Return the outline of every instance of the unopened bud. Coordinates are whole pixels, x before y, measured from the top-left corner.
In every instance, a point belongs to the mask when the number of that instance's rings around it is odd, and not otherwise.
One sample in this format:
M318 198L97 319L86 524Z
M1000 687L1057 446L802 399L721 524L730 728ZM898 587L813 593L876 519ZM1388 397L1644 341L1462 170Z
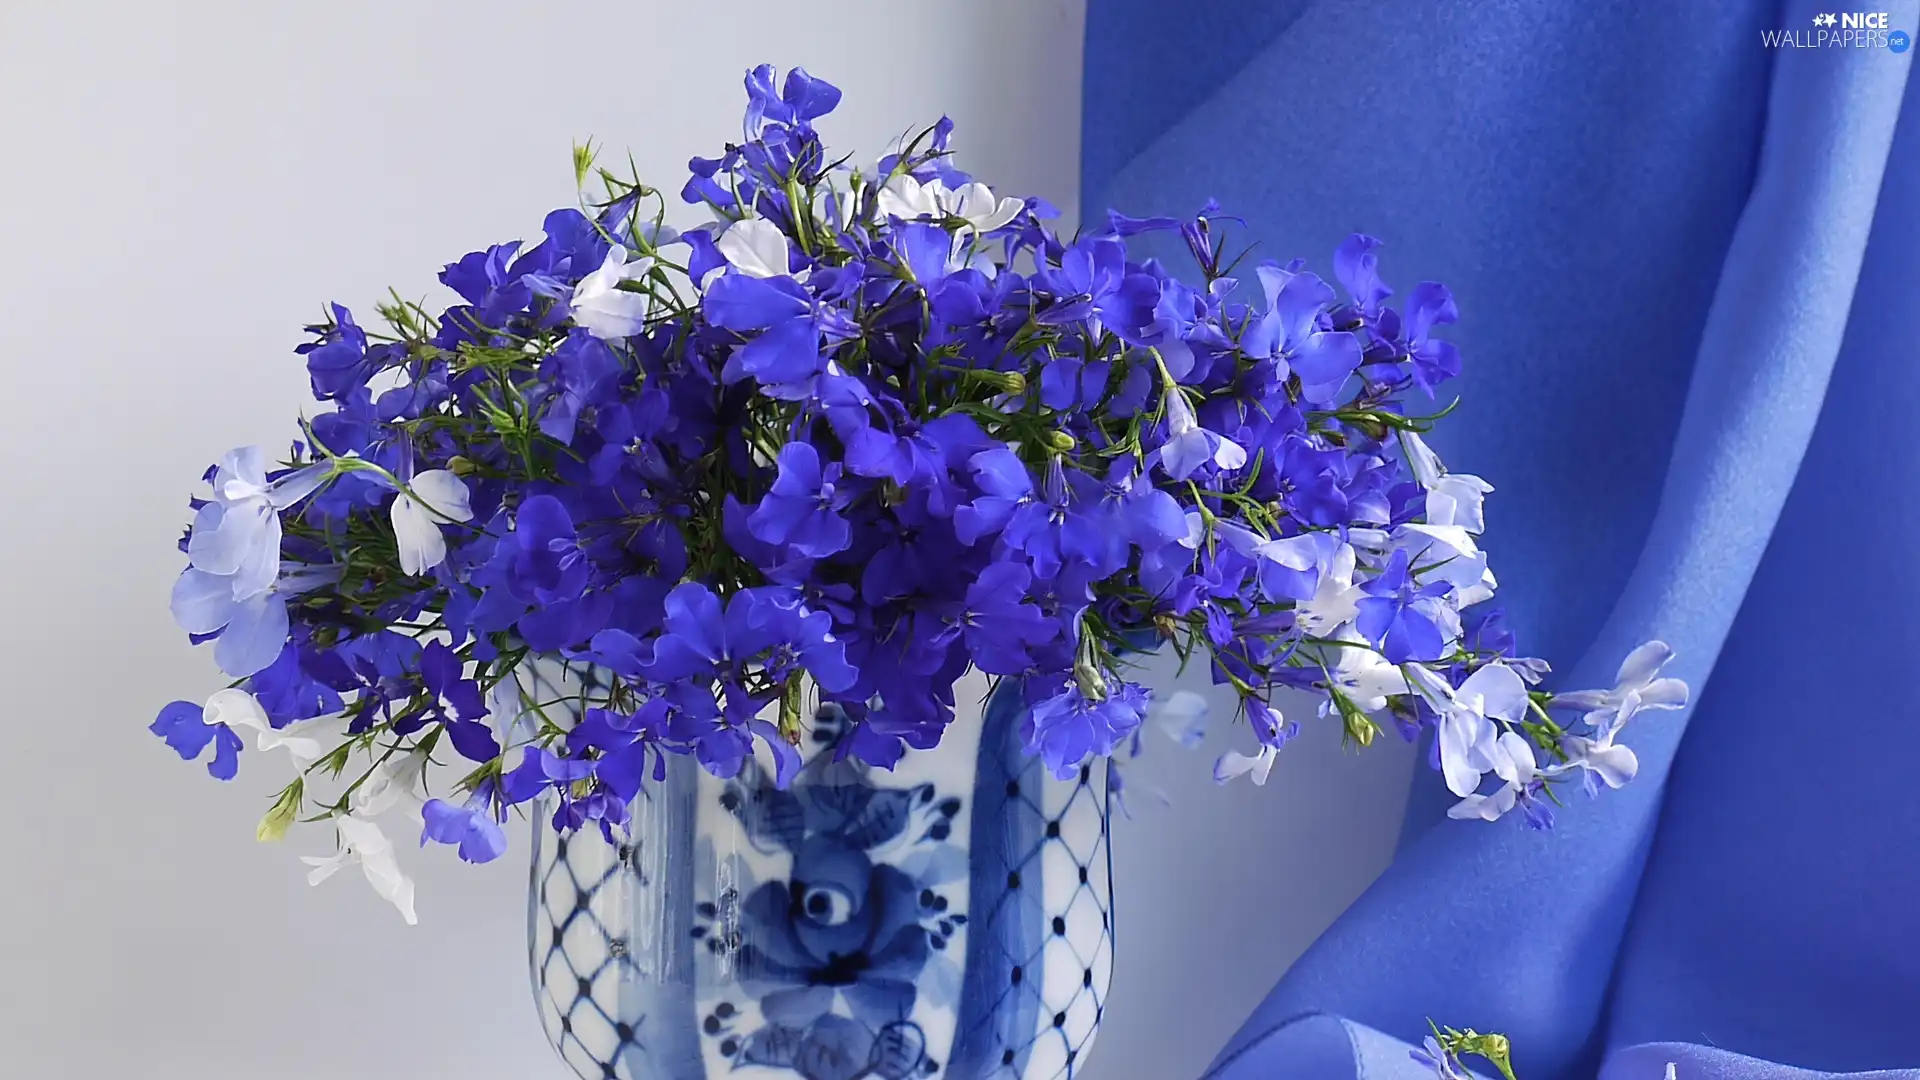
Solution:
M1346 734L1362 748L1370 747L1379 732L1379 727L1370 717L1356 709L1342 709Z
M448 459L447 470L458 476L470 475L477 470L475 464L465 457L456 455Z
M1053 430L1048 432L1043 436L1043 440L1048 449L1058 452L1065 452L1073 450L1077 444L1076 440L1068 433L1058 430Z

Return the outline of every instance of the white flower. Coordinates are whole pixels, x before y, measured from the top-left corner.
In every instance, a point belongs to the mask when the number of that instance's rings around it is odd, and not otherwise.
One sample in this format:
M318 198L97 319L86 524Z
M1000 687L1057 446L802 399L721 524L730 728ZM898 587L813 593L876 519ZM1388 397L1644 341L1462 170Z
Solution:
M1532 747L1525 737L1514 731L1504 731L1497 740L1497 752L1506 758L1504 784L1491 794L1470 793L1448 811L1448 816L1456 820L1477 819L1494 821L1514 809L1527 788L1540 774Z
M763 218L751 217L734 222L717 240L715 246L719 252L736 271L755 278L772 278L789 275L790 250L787 238L775 224Z
M223 457L212 480L213 498L196 513L187 549L192 569L228 580L234 601L244 601L267 591L278 578L282 529L278 513L313 492L330 475L331 465L322 462L269 482L266 478L266 454L259 446L250 446L231 451Z
M1409 693L1408 679L1399 668L1363 642L1357 632L1348 629L1335 639L1352 643L1332 648L1332 663L1328 670L1332 686L1362 712L1371 714L1387 707L1389 697ZM1322 703L1321 712L1323 716L1332 711L1331 700Z
M417 747L382 758L370 771L353 794L351 808L353 814L363 818L377 817L398 805L416 817L427 800L425 785L425 771L430 762L430 753Z
M641 278L653 268L655 262L650 256L627 262L628 250L616 243L610 248L601 266L581 279L575 288L569 303L570 314L574 322L588 331L593 336L604 340L632 337L643 329L650 302L646 294L619 289L620 282Z
M1497 582L1490 570L1486 554L1477 547L1469 530L1461 526L1415 522L1401 526L1394 535L1395 541L1409 552L1412 568L1426 581L1442 580L1455 587L1448 600L1455 609L1468 607L1492 597L1497 587Z
M1475 792L1483 775L1490 771L1510 782L1516 771L1513 761L1498 747L1499 721L1516 722L1527 708L1527 690L1518 674L1497 660L1473 672L1456 691L1445 680L1419 664L1406 664L1403 669L1411 687L1425 699L1438 715L1436 736L1443 775L1450 791L1463 798Z
M1319 553L1315 563L1318 575L1314 597L1296 603L1294 609L1296 624L1303 632L1316 637L1333 637L1356 617L1358 601L1366 594L1355 581L1357 562L1355 548L1340 540L1329 549Z
M214 693L203 706L203 722L209 725L225 725L234 730L246 728L256 732L256 749L263 752L281 748L286 749L296 769L303 772L322 757L327 749L312 735L327 726L324 720L307 721L276 730L255 696L236 687Z
M1161 466L1172 479L1183 480L1202 465L1210 461L1224 471L1233 471L1245 466L1247 459L1246 451L1234 441L1200 426L1183 392L1176 387L1170 387L1165 394L1168 435L1158 452Z
M1214 779L1220 783L1225 783L1242 775L1251 774L1252 783L1260 787L1266 782L1277 755L1277 748L1263 743L1255 755L1249 756L1230 749L1217 760L1214 771Z
M1607 741L1637 712L1644 709L1674 710L1685 707L1689 697L1688 684L1676 678L1658 677L1661 669L1672 659L1673 651L1666 643L1656 640L1643 644L1631 652L1620 665L1613 689L1570 692L1554 695L1553 707L1584 710L1583 720Z
M878 193L878 207L881 213L908 221L926 217L942 216L944 211L938 195L946 190L944 185L936 179L924 185L911 175L899 174L890 178Z
M1156 698L1150 706L1148 716L1168 737L1186 749L1195 749L1204 739L1210 708L1204 696L1189 690L1177 690L1163 699Z
M339 841L339 851L332 857L301 856L302 862L313 868L308 875L308 884L317 886L346 865L357 862L377 894L395 906L409 925L418 923L414 907L414 884L399 868L392 845L376 823L361 816L349 815L335 818Z
M1483 497L1495 489L1484 479L1468 474L1449 474L1432 450L1417 433L1402 431L1399 436L1407 462L1416 480L1427 492L1425 517L1428 524L1459 526L1474 534L1484 531Z
M1023 200L1009 197L996 200L991 190L984 184L973 182L964 185L944 198L943 203L949 214L964 220L976 231L983 234L993 231L1011 222L1024 208Z
M447 470L430 470L415 475L408 485L409 491L400 492L392 505L391 516L402 572L411 575L420 574L440 564L446 557L446 543L440 527L443 522L466 522L472 519L468 489L463 481Z
M916 220L923 217L952 217L964 220L971 230L984 234L1004 226L1021 212L1025 204L1017 198L996 198L987 186L977 182L965 184L956 191L950 190L937 178L923 184L910 175L901 174L890 178L878 195L878 206L882 213L905 220Z

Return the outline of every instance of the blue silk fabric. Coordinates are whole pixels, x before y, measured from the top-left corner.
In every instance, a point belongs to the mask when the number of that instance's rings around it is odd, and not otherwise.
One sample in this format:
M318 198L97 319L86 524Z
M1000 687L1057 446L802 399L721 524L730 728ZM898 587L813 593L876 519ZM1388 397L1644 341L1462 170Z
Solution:
M1658 1080L1671 1060L1681 1079L1778 1080L1920 1065L1920 328L1920 79L1908 80L1912 53L1884 47L1766 48L1764 30L1813 30L1821 4L1737 2L1092 0L1086 42L1083 215L1192 213L1214 196L1260 240L1255 258L1307 257L1324 274L1342 237L1359 230L1383 239L1382 272L1401 294L1423 278L1446 282L1459 298L1463 404L1431 440L1450 467L1491 480L1486 542L1522 649L1553 662L1557 689L1609 687L1618 661L1641 640L1666 639L1696 697L1690 711L1643 714L1624 733L1643 764L1634 784L1590 802L1577 793L1553 832L1444 820L1445 792L1422 771L1397 861L1288 972L1214 1063L1212 1080L1421 1076L1406 1052L1435 1021L1510 1034L1522 1080ZM1920 31L1920 3L1882 0L1895 30Z

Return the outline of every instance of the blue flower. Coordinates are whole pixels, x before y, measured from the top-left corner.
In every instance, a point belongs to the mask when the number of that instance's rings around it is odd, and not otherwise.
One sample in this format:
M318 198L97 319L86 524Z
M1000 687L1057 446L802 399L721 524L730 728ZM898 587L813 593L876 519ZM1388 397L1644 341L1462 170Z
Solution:
M1268 264L1257 268L1268 300L1268 309L1248 332L1244 345L1250 355L1270 357L1300 379L1306 401L1330 402L1362 360L1361 344L1350 332L1321 329L1320 323L1325 310L1335 300L1332 288L1314 274Z
M1101 700L1089 699L1073 681L1033 706L1021 729L1029 752L1039 756L1056 778L1069 779L1090 756L1108 756L1141 725L1150 702L1149 695L1138 684L1109 680L1107 695Z
M797 67L790 70L780 91L776 94L774 86L775 68L764 64L751 69L745 81L749 101L745 126L751 137L766 123L806 127L814 120L832 111L841 99L841 91L829 83L811 76L802 68Z
M1003 561L985 567L968 587L964 601L948 604L942 618L947 628L942 635L943 639L963 638L978 668L992 675L1017 675L1026 672L1033 662L1027 648L1053 640L1059 633L1058 625L1025 599L1033 577L1025 565Z
M1397 549L1377 578L1363 586L1366 597L1358 601L1355 625L1359 632L1393 664L1440 659L1448 650L1448 640L1430 612L1431 602L1452 590L1446 581L1422 586L1413 578L1405 549Z
M1010 548L1025 554L1036 578L1051 581L1070 560L1096 568L1100 577L1119 568L1111 562L1114 535L1099 509L1099 482L1076 469L1070 477L1058 456L1050 462L1040 499L1023 502L1012 512L1003 532L1003 540Z
M754 537L771 544L785 544L803 558L820 558L844 550L850 542L851 526L839 512L849 505L851 493L838 486L843 474L839 463L828 463L823 470L818 453L810 443L794 442L782 447L778 455L778 477L747 522Z
M1430 337L1433 327L1454 322L1458 317L1458 311L1450 291L1438 283L1422 281L1408 296L1406 322L1407 341L1406 346L1414 382L1431 397L1437 384L1461 374L1461 363L1457 349L1451 343Z
M420 842L423 847L428 841L457 846L459 857L468 863L486 863L498 858L506 850L506 838L500 823L504 820L504 806L495 808L495 784L488 780L478 788L463 806L456 806L439 799L429 799L422 808L423 828Z
M1138 334L1152 324L1161 286L1152 275L1131 267L1127 262L1125 245L1116 238L1096 235L1083 238L1061 254L1058 266L1045 268L1036 276L1056 297L1053 304L1038 315L1040 322L1053 325L1090 320L1094 327L1110 327L1129 334Z
M333 322L306 327L317 340L297 347L295 353L305 356L313 394L318 401L334 399L363 388L386 359L386 349L378 346L370 352L365 331L357 325L348 309L336 303L331 305Z
M478 721L488 712L478 683L463 678L464 662L444 643L435 641L425 646L419 663L424 685L434 697L428 710L409 724L396 724L395 732L405 734L408 726L416 728L433 718L441 723L454 747L464 757L474 762L488 763L500 755L500 748L489 726Z
M210 742L215 745L215 754L208 766L208 772L219 780L230 780L237 774L238 754L243 745L242 740L228 726L205 723L204 706L187 701L174 701L163 707L149 730L163 739L184 761L196 760Z

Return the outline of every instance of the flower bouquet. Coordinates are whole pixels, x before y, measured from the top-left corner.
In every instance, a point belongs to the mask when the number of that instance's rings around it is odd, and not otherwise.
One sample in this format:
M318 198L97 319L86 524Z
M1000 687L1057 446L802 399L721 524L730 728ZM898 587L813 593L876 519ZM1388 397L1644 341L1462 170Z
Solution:
M1062 783L1099 786L1114 752L1135 742L1155 695L1131 676L1130 654L1168 646L1237 693L1245 743L1213 768L1260 783L1301 722L1339 724L1355 744L1433 729L1434 758L1465 819L1519 814L1543 828L1560 784L1619 787L1636 769L1619 731L1641 709L1678 707L1686 687L1657 675L1669 652L1656 641L1634 652L1611 690L1550 694L1489 605L1496 583L1477 540L1488 482L1446 469L1421 437L1449 410L1429 405L1462 362L1438 331L1457 317L1447 289L1424 281L1396 307L1377 270L1378 241L1353 235L1332 256L1338 290L1299 262L1244 265L1213 205L1185 219L1113 215L1070 238L1049 230L1047 202L998 196L955 166L945 119L863 170L828 152L813 126L841 95L802 70L749 72L744 141L692 164L679 198L711 219L676 232L662 191L575 152L582 203L547 215L537 242L496 244L445 266L451 307L391 299L373 329L336 303L300 349L320 403L279 464L258 447L232 451L205 475L171 609L234 682L201 703L171 702L151 728L186 760L212 749L211 774L231 779L244 743L287 751L297 771L257 826L263 840L310 822L333 834L334 854L308 857L314 882L351 863L413 922L414 892L378 819L392 807L418 812L404 838L451 846L470 863L501 856L509 811L534 802L562 863L588 841L633 858L633 836L661 827L660 792L691 769L800 882L764 902L811 928L838 929L881 889L885 849L979 814L935 801L932 783L872 790L853 804L780 801L811 774L836 794L910 769L981 721L956 718L956 680L976 669L998 681L1012 747ZM810 1076L910 1074L938 1058L911 978L965 921L920 914L861 946L866 974L812 974L806 1003L766 991L730 1059ZM723 928L701 937L750 971L779 967ZM1284 686L1318 697L1317 717L1285 718L1269 697ZM708 1033L747 1023L733 1005L706 1013ZM901 977L868 977L897 946ZM858 832L820 856L822 829ZM1188 256L1176 272L1143 248Z

